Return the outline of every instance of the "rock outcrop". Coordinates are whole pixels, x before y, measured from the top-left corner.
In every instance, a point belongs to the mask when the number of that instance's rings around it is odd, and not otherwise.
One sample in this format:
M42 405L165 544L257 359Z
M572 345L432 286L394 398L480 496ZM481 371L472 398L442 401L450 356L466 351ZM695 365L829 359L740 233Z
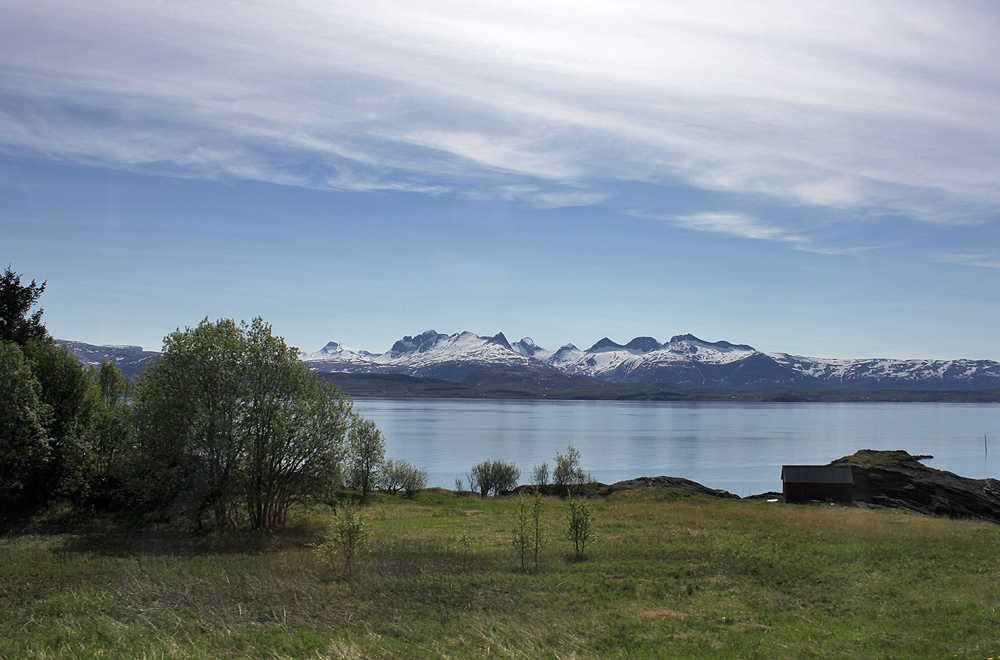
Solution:
M683 478L664 476L656 477L642 477L618 482L602 488L601 494L606 495L619 491L645 487L671 487L723 498L739 499L739 496L724 490L710 488L696 482Z
M861 450L852 455L835 460L830 465L850 465L854 481L854 500L880 506L910 510L924 514L989 521L1000 524L1000 481L993 479L971 479L923 465L920 460L928 457L914 456L902 450L891 451Z

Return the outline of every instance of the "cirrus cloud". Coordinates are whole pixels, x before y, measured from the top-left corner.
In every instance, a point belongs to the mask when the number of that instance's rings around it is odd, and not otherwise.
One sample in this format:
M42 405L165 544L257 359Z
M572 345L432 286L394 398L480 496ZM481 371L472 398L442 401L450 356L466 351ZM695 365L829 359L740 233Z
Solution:
M628 194L627 184L682 183L695 189L767 199L773 204L843 210L845 217L891 215L945 226L992 222L1000 196L1000 36L996 11L989 4L892 0L884 3L772 0L751 5L740 2L487 2L378 0L364 4L293 0L278 4L261 0L152 3L135 0L41 0L31 3L0 0L0 152L188 177L256 179L290 185L356 190L386 189L481 198L519 199L536 206L591 204ZM799 228L719 212L677 216L684 227L805 246L809 240Z

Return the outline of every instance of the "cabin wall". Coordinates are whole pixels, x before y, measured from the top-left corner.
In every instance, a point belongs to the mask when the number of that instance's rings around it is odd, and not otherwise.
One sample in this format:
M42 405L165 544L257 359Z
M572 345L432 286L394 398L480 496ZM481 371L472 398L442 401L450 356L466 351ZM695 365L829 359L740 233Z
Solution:
M791 502L815 500L853 501L853 488L851 483L807 483L783 482L783 489L785 502Z

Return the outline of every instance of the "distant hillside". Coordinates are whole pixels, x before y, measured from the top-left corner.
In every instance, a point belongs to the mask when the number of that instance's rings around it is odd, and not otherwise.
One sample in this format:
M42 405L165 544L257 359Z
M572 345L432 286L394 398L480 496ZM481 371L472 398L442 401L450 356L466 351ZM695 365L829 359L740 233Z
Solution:
M160 353L152 351L145 351L141 347L124 345L98 346L70 340L56 340L56 342L67 347L73 355L85 365L98 367L106 360L117 365L126 378L131 378L141 371L149 364L157 359Z

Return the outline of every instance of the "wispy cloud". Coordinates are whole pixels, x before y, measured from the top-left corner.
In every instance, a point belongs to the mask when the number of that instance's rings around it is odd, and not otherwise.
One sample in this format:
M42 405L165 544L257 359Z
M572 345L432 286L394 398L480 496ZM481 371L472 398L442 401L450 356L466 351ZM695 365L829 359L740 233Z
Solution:
M1000 254L994 253L936 253L931 255L934 260L943 263L986 268L992 268L996 269L1000 268Z
M782 228L763 222L757 218L743 214L733 213L700 213L689 215L678 216L673 219L677 225L689 229L726 234L741 238L775 241L782 241L801 245L808 243L808 239L804 236L793 234Z
M997 14L988 4L894 0L881 3L774 0L767 2L626 2L379 0L362 4L313 0L149 3L136 0L40 0L30 3L0 0L0 151L185 176L249 178L296 185L362 190L380 188L508 199L515 190L531 205L589 204L609 198L621 182L682 181L695 188L766 197L777 203L900 215L942 225L983 222L1000 201L1000 44ZM677 219L693 228L806 245L795 229L717 212Z

